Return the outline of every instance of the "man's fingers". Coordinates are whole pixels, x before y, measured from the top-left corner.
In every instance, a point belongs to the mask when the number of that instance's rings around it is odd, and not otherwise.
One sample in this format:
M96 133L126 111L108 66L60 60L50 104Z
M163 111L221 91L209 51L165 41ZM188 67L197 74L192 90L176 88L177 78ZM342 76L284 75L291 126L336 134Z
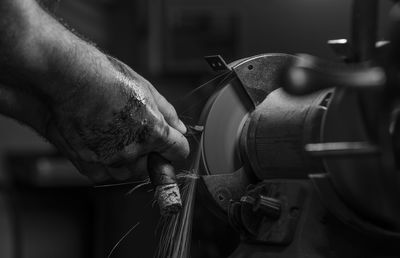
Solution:
M62 152L66 155L78 170L82 174L90 178L91 181L97 184L101 184L110 181L112 178L107 171L107 168L103 165L99 163L92 162L88 162L83 160L71 149L69 145L62 136L56 128L54 123L50 123L47 128L46 137Z
M155 151L159 152L163 157L167 159L172 161L186 158L189 154L190 150L189 144L187 140L179 131L172 127L169 127L165 139L163 139L163 144L162 144L158 147L155 148Z
M159 110L162 114L169 125L180 132L180 133L185 134L187 130L185 125L184 124L179 118L174 107L157 91L154 89L153 91L153 95L155 95L156 100Z
M129 162L125 165L127 169L128 169L130 173L130 177L129 178L133 180L144 180L148 178L147 167L147 154L146 156L142 156L133 162Z

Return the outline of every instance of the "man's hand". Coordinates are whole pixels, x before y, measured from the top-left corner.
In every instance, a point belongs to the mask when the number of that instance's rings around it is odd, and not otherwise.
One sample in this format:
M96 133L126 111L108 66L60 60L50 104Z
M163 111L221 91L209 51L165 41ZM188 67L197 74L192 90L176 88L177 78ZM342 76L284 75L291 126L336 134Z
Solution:
M178 118L174 108L156 90L151 84L117 60L109 58L115 69L115 81L106 87L101 87L105 91L93 90L84 90L78 93L79 97L68 99L62 105L54 107L54 116L51 120L45 135L60 148L64 150L79 169L83 173L97 181L103 181L112 178L121 180L142 175L147 171L147 154L151 152L158 152L169 160L183 159L188 155L189 149L188 142L182 134L186 133L186 128Z
M0 24L0 32L6 32L0 35L0 68L8 73L0 75L0 82L7 85L0 88L0 111L23 122L34 128L68 156L79 170L97 182L102 182L112 179L124 180L130 178L144 177L147 167L147 153L158 152L169 160L185 158L189 152L188 142L183 135L186 129L173 108L157 91L151 84L124 64L115 59L105 55L91 45L83 41L71 33L46 13L32 0L5 0L0 5L0 14L3 20ZM17 19L14 24L11 19Z

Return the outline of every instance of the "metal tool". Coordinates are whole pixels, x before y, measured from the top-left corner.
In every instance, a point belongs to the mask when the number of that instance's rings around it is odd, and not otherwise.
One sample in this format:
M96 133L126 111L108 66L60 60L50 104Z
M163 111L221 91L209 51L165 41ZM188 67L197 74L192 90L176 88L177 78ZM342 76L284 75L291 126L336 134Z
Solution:
M175 174L174 168L170 162L157 153L150 153L148 156L148 168L150 179L152 183L155 188L155 197L158 202L160 208L160 212L162 216L168 216L178 213L182 207L181 197Z

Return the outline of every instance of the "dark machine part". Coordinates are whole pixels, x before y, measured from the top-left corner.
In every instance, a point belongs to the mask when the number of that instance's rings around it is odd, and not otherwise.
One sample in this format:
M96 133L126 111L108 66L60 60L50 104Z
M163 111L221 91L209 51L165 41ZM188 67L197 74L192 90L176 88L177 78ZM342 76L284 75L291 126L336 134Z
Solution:
M198 128L201 153L201 193L207 206L221 218L228 221L240 233L242 242L230 257L399 257L400 225L400 176L398 172L399 142L398 72L399 68L399 45L375 44L377 0L355 0L353 5L352 38L342 45L336 40L333 48L343 57L344 63L334 63L306 55L266 54L239 60L228 65L220 56L207 57L210 66L222 74L198 89L187 97L187 101L176 107L182 117L190 111L192 128ZM399 42L400 6L395 5L392 42Z
M284 54L265 54L238 61L230 65L232 71L224 82L224 86L212 94L200 117L199 124L204 127L201 140L204 181L220 208L227 214L230 200L240 200L249 184L260 180L281 178L306 179L310 171L322 172L323 168L321 160L310 158L304 148L305 143L320 142L322 118L327 108L333 90L325 90L306 96L292 96L282 90L282 79L278 76L283 69L298 57ZM252 80L256 80L257 84L251 84Z
M326 110L331 91L324 91L300 97L295 97L287 93L281 88L279 88L269 94L263 102L261 102L251 114L246 122L242 135L242 146L243 154L251 165L253 171L259 179L288 178L307 178L310 171L323 171L322 162L311 159L305 152L304 147L306 143L320 142L321 133L321 126L322 118Z
M289 174L295 178L306 178L309 167L322 170L322 163L310 159L304 150L304 143L319 141L321 122L332 90L326 90L307 96L294 97L282 91L282 80L278 77L279 71L297 57L283 54L265 54L238 61L232 65L233 72L223 87L211 96L200 118L199 124L204 126L202 145L203 156L207 175L211 175L232 173L242 169L245 163L250 164L255 174L259 179L276 178L276 173L282 178ZM257 82L257 85L253 84L253 80ZM268 156L268 161L264 158Z
M298 57L284 54L265 54L237 61L229 66L231 70L230 74L226 74L222 85L210 97L198 122L203 128L201 140L203 175L202 179L203 193L210 208L223 219L229 221L231 225L239 231L245 242L250 243L277 245L289 245L295 237L297 226L312 187L308 176L311 172L320 173L324 171L322 160L311 158L303 147L308 143L320 142L322 135L322 121L333 91L328 89L305 96L292 96L282 90L283 80L279 75Z
M382 237L399 238L400 226L400 177L398 163L400 157L399 148L399 132L397 115L399 94L399 58L398 54L400 29L399 24L400 17L399 4L395 4L392 11L391 43L382 47L376 44L376 12L377 0L360 1L356 0L353 5L353 20L351 45L346 46L351 54L346 59L349 64L337 64L309 56L303 56L300 62L293 62L286 75L287 80L286 89L291 92L300 95L319 90L325 85L335 85L337 89L324 119L322 143L316 148L311 147L310 152L323 158L328 173L312 176L312 179L323 201L336 216L357 228L372 235L378 235ZM300 73L303 80L296 80Z

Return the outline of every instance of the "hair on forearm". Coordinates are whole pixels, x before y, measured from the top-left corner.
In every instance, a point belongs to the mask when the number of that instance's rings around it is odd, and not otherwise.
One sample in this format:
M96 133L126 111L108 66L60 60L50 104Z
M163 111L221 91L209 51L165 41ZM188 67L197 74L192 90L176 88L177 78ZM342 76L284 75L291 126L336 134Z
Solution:
M83 127L77 130L88 148L94 152L101 160L105 161L112 157L117 153L123 150L127 146L133 143L137 143L139 144L145 142L149 135L151 125L148 120L143 117L145 117L143 104L137 98L133 96L128 101L123 109L118 112L113 113L113 117L111 121L100 127L97 123L88 122L84 123Z

